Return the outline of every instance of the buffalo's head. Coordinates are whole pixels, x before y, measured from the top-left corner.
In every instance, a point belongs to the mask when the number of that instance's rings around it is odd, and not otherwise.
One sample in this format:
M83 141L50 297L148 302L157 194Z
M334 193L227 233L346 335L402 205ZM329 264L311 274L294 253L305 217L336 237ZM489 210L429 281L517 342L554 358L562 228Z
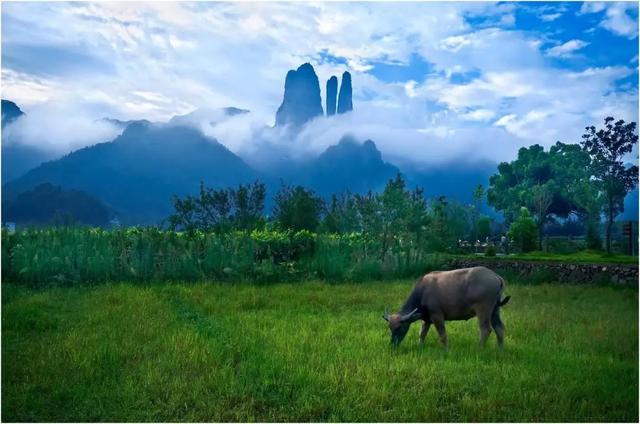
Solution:
M417 308L406 314L389 314L386 309L382 318L387 321L391 334L391 344L395 347L397 347L407 334L411 323L421 318L421 315Z

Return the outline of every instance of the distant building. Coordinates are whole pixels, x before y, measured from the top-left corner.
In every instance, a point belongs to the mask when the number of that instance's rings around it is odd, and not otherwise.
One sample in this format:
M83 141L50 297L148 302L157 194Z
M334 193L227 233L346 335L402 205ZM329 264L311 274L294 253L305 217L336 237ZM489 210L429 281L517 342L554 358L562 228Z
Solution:
M11 234L15 233L16 227L16 223L14 222L5 222L4 227L7 231Z
M115 217L109 221L110 226L113 228L117 228L121 226L121 223L118 217Z

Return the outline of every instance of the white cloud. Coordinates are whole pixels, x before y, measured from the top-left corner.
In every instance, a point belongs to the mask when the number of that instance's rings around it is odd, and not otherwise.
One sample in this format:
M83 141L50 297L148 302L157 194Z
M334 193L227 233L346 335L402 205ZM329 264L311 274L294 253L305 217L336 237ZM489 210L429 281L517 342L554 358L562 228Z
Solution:
M584 2L581 8L580 13L584 14L605 12L604 18L599 25L615 34L632 39L638 36L638 2Z
M75 101L68 102L63 99L59 99L55 101L32 107L26 110L26 114L21 116L3 129L3 143L17 143L34 146L64 154L82 147L111 140L120 134L122 129L102 119L104 115L105 110L98 106L90 104L81 105Z
M548 14L544 14L540 15L540 19L546 22L551 22L557 19L562 16L562 13L550 13Z
M589 45L589 43L581 40L574 39L564 43L551 48L547 50L547 55L553 57L565 58L570 57L577 51Z
M34 56L34 72L2 69L3 96L16 101L30 115L37 105L53 111L62 97L80 111L84 101L103 105L103 114L122 119L163 120L201 108L212 109L231 106L252 110L248 114L211 121L199 120L198 127L236 152L255 159L259 146L275 146L272 154L310 155L336 143L345 133L373 139L387 158L433 163L461 156L494 160L510 159L522 144L578 141L582 127L600 122L606 113L626 118L637 115L637 88L621 91L615 82L631 74L631 67L601 66L576 71L554 68L546 55L564 57L587 45L583 40L572 40L544 51L547 35L518 29L514 13L522 4L464 3L218 3L139 3L3 4L3 54L29 39L30 45L49 45L80 52L90 52L113 69L82 72L66 77L59 75L35 76L36 71L47 71L46 61ZM348 69L353 74L355 112L312 122L297 136L272 127L276 110L282 100L285 72L307 61L313 62L323 91L327 79ZM428 69L401 82L386 82L368 72L378 62L408 65L416 54L428 63ZM108 131L92 131L90 115L78 121L73 137L47 122L53 136L45 140L69 148L101 139ZM608 15L612 5L583 6L585 13L606 10L602 25L623 29L624 16ZM555 6L538 15L553 25L562 8ZM25 137L34 142L47 135L44 131ZM465 81L452 82L460 74Z

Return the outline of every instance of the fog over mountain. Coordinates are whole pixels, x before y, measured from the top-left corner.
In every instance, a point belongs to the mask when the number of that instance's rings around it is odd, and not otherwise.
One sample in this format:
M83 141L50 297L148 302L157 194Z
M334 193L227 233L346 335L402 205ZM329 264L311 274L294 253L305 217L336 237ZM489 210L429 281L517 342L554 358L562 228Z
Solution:
M276 191L281 181L308 185L325 194L330 190L379 188L396 169L406 174L411 184L421 184L428 195L445 195L467 202L475 185L486 182L498 162L513 160L522 146L579 142L585 125L599 125L606 116L636 121L638 113L638 87L637 4L608 3L592 7L585 3L563 3L534 6L523 3L345 3L265 4L168 2L159 4L69 3L53 6L42 3L3 3L2 68L3 97L15 103L3 103L2 182L8 196L46 182L80 186L121 213L142 221L155 220L168 208L170 195L193 192L201 179L215 186L262 178ZM129 149L122 148L121 140L134 140ZM637 147L627 159L637 164ZM115 183L126 185L118 195ZM199 154L216 166L200 162ZM188 160L195 160L199 166L189 167ZM139 213L153 206L155 213ZM160 153L165 147L173 156ZM150 167L161 167L155 175Z

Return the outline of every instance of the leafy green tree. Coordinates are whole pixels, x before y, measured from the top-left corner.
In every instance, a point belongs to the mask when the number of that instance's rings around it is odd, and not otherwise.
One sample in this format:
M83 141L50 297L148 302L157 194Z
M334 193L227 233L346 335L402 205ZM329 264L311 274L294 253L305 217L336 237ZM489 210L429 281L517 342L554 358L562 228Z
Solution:
M228 190L215 190L207 187L201 182L198 196L193 196L189 195L182 199L174 196L174 212L168 219L171 230L180 230L191 232L195 230L223 232L229 228L232 203Z
M592 175L593 181L599 189L603 196L604 212L607 216L606 227L606 246L607 252L611 252L611 233L615 217L624 211L624 197L637 185L638 175L638 167L634 165L628 167L623 164L623 157L632 151L633 147L638 141L635 122L627 123L623 120L615 121L613 117L607 117L604 121L604 128L597 130L594 126L586 127L581 144L584 151L589 155L591 162L590 170Z
M301 186L292 187L284 184L275 197L275 206L273 212L274 219L280 228L285 230L289 229L295 231L305 230L313 232L317 230L321 217L324 206L323 200L315 194L312 190L308 190Z
M520 207L526 207L533 213L533 217L538 228L538 237L540 249L545 224L551 221L553 217L567 218L571 214L577 212L579 208L571 192L571 187L589 180L588 167L589 159L577 145L570 145L557 142L547 153L541 145L534 145L519 150L517 159L509 163L501 163L498 168L498 173L490 177L490 185L487 191L487 198L490 205L503 212L508 223L520 214Z
M485 191L483 185L479 184L476 188L473 193L474 204L473 207L472 220L473 230L474 228L473 240L477 240L478 238L482 238L479 233L478 222L480 215L480 211L482 200L485 195Z
M360 230L360 225L357 207L357 203L355 197L348 191L340 196L332 195L330 203L327 205L321 227L322 232L343 234Z
M265 185L256 181L253 185L239 185L237 189L211 189L201 183L198 196L189 195L183 198L174 197L174 212L168 219L169 227L173 230L180 230L191 232L198 230L209 232L223 233L233 229L250 230L264 225L264 220L262 216L266 192Z
M393 245L397 239L407 228L407 219L410 208L410 195L406 189L406 184L400 173L394 179L389 181L384 190L380 195L379 199L381 222L381 240L382 244L381 251L381 259L384 259L389 247Z
M534 250L536 245L537 232L537 226L526 207L522 207L518 218L512 222L509 228L508 235L514 241L515 245L519 247L522 252L528 252Z
M233 224L234 228L241 230L251 230L264 227L264 219L263 215L266 193L266 186L262 183L256 181L251 185L239 185L238 188L230 192L235 212L232 217Z
M476 239L484 240L486 237L491 235L491 219L486 216L482 216L478 219L477 224L477 232L478 238Z
M576 213L579 218L584 224L586 232L586 236L587 248L595 250L601 250L602 244L600 226L600 218L604 203L603 202L604 199L597 186L590 181L583 181L574 185L570 188L572 196L578 208Z

